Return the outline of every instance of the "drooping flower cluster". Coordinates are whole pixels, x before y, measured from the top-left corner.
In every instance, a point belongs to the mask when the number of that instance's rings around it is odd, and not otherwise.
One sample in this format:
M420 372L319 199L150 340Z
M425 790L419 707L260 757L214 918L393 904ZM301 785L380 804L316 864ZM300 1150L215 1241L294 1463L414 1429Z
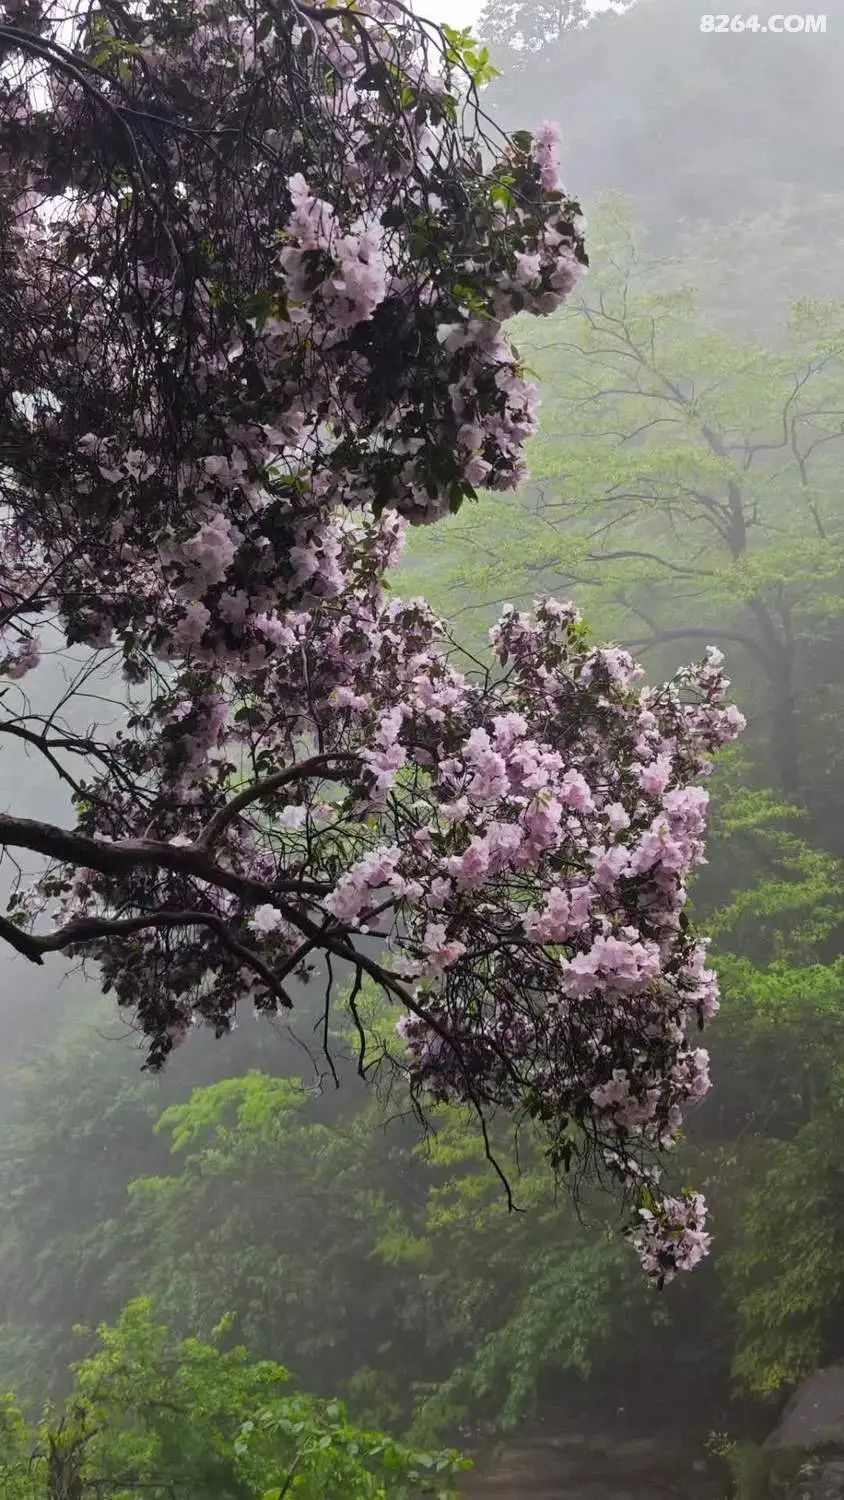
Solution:
M654 1158L676 1138L684 1108L702 1098L709 1085L706 1054L687 1035L717 1010L715 979L684 916L687 874L702 860L708 757L741 729L740 715L726 704L718 652L659 689L641 687L629 657L590 646L574 609L546 599L531 617L509 609L494 632L499 674L490 682L462 675L450 664L436 623L423 601L387 600L374 585L282 621L284 632L243 707L232 693L179 711L173 695L133 724L119 754L143 777L145 829L159 840L145 868L85 870L67 878L63 919L80 932L121 1004L133 1009L160 1059L192 1018L203 1017L223 1031L247 996L260 1010L284 1007L286 975L302 975L327 952L370 974L403 1010L399 1026L411 1086L422 1095L524 1113L541 1122L558 1163L576 1155L647 1197L649 1216L635 1234L646 1268L663 1278L695 1262L689 1235L660 1191ZM138 813L102 782L81 821L85 831L118 843L137 827ZM131 912L183 913L179 921L98 936L84 923ZM383 523L358 547L394 547L395 523Z
M674 1269L691 1270L709 1253L710 1237L704 1228L706 1221L706 1204L701 1194L687 1191L680 1197L665 1196L653 1201L654 1206L639 1208L639 1223L633 1230L631 1236L639 1254L644 1268L651 1276L664 1281Z

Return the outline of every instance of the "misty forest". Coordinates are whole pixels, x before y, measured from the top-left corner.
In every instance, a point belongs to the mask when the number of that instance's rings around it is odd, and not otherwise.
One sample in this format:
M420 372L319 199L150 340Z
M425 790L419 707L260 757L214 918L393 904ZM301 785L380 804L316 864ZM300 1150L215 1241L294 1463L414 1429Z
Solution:
M695 0L495 0L461 13L390 0L5 0L0 5L0 961L0 1500L844 1500L844 304L843 13L788 29L705 31Z

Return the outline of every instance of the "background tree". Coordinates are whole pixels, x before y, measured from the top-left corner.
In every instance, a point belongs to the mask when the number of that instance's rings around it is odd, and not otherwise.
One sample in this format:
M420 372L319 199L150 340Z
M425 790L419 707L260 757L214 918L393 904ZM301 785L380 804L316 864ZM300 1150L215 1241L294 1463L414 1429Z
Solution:
M835 1248L841 1233L841 1190L831 1142L840 1125L844 999L842 957L842 864L806 839L807 816L767 795L734 788L719 817L721 834L734 861L733 879L712 920L725 999L724 1027L719 1045L733 1054L736 1080L725 1092L707 1125L724 1143L709 1159L713 1174L708 1188L723 1209L722 1284L725 1308L731 1326L730 1357L733 1373L742 1390L770 1397L836 1355L844 1322L844 1303Z
M44 1394L47 1369L53 1397L67 1396L66 1366L78 1344L72 1328L82 1319L116 1318L127 1296L151 1293L173 1333L207 1338L230 1311L238 1334L258 1356L276 1359L285 1348L308 1388L348 1399L358 1421L411 1431L416 1441L439 1441L478 1425L511 1425L534 1412L548 1384L600 1370L627 1337L635 1344L658 1311L622 1240L622 1218L581 1186L577 1209L556 1189L543 1155L541 1133L520 1132L517 1153L502 1126L493 1146L511 1181L521 1213L511 1214L471 1112L440 1105L421 1141L406 1097L394 1087L388 1100L358 1093L351 1078L340 1093L320 1094L299 1079L255 1071L192 1089L181 1074L194 1049L181 1051L161 1079L137 1078L136 1052L107 1042L80 1068L81 1043L71 1048L57 1038L61 1067L25 1065L22 1078L9 1081L18 1106L5 1117L0 1160L3 1197L14 1206L1 1239L0 1378L33 1404ZM60 1202L49 1178L40 1196L28 1193L37 1153L47 1155L73 1206ZM24 1318L34 1266L40 1293ZM133 1152L107 1150L108 1139L133 1141ZM79 1125L97 1116L103 1098L103 1132ZM412 1373L405 1366L408 1342L418 1349ZM182 1094L151 1123L163 1097Z
M710 638L729 651L759 729L770 743L773 773L786 795L806 793L800 762L801 724L816 723L820 699L809 683L824 680L827 643L840 638L837 598L842 562L839 493L844 453L844 379L841 307L801 304L792 311L789 346L778 352L738 342L701 321L691 289L664 290L623 206L610 203L593 233L601 268L581 302L553 326L551 339L534 342L526 329L524 348L544 379L547 425L532 454L534 485L525 495L522 518L505 515L493 498L455 520L430 547L450 556L439 599L448 613L469 582L488 599L521 599L545 588L596 591L602 624L637 650Z
M0 1197L7 1208L0 1231L0 1388L11 1387L29 1402L66 1393L67 1369L78 1348L73 1327L116 1318L131 1288L140 1295L153 1285L146 1272L134 1279L139 1257L127 1189L134 1178L166 1172L170 1166L166 1141L153 1132L159 1114L200 1087L261 1064L282 1074L308 1060L301 1045L275 1023L241 1027L219 1049L210 1033L197 1032L191 1047L178 1050L162 1073L143 1070L144 1050L133 1030L116 1022L106 1000L76 991L70 1005L66 994L55 1026L4 1059L0 1105ZM207 1324L181 1325L182 1332L209 1333L228 1303ZM340 1098L332 1093L322 1101L322 1116L329 1121ZM160 1304L165 1299L169 1268L155 1290Z
M593 17L593 9L587 0L508 0L487 0L477 24L478 35L494 50L496 58L506 64L508 73L523 66L546 48L559 42L564 34L586 26Z
M594 1244L607 1210L590 1201L587 1226L554 1190L538 1139L521 1138L518 1163L502 1138L495 1146L516 1187L521 1214L510 1215L471 1115L441 1105L426 1138L413 1144L411 1122L387 1124L375 1106L331 1127L317 1121L300 1080L279 1080L256 1074L203 1089L162 1115L156 1129L170 1136L179 1172L132 1182L133 1284L162 1286L171 1317L203 1330L219 1319L222 1296L238 1314L238 1328L262 1353L289 1346L309 1383L347 1392L355 1407L429 1442L478 1417L509 1427L535 1409L541 1382L569 1370L582 1377L605 1356L610 1339L647 1324L650 1302L631 1269L617 1222ZM403 1347L409 1338L421 1349L411 1382L403 1374ZM192 1249L199 1233L208 1253L199 1263Z
M274 1078L258 1071L203 1087L161 1114L155 1130L170 1146L168 1169L130 1181L124 1270L138 1287L160 1286L162 1310L177 1327L186 1321L201 1334L214 1327L222 1313L221 1298L237 1317L237 1328L253 1349L268 1355L286 1346L311 1386L339 1391L368 1364L383 1369L388 1416L407 1421L409 1391L392 1386L404 1330L414 1326L412 1293L406 1280L385 1265L371 1286L379 1239L407 1193L411 1201L419 1192L401 1166L416 1137L412 1117L386 1131L383 1113L374 1102L364 1109L348 1098L345 1112L333 1121L300 1078ZM208 1253L199 1260L192 1251L199 1233ZM426 1366L421 1358L417 1378L424 1379Z
M154 1317L151 1301L129 1302L115 1326L98 1329L98 1346L74 1368L74 1388L63 1410L51 1412L40 1424L28 1429L10 1397L0 1408L0 1480L8 1500L87 1500L88 1495L121 1497L141 1491L157 1500L279 1500L286 1493L311 1500L418 1500L426 1495L448 1500L457 1495L452 1483L466 1465L453 1453L413 1451L378 1433L353 1428L342 1405L287 1391L290 1374L276 1362L253 1362L244 1348L221 1349L222 1327L213 1343L175 1339Z
M87 1029L76 1034L62 1031L60 1061L55 1046L33 1049L15 1072L4 1077L2 1163L0 1167L0 1193L6 1208L0 1233L0 1258L3 1268L0 1298L0 1388L10 1384L30 1399L52 1395L51 1380L65 1380L74 1340L70 1331L75 1323L96 1322L116 1311L125 1299L120 1287L126 1248L120 1225L125 1218L127 1181L150 1162L149 1139L157 1113L155 1091L140 1073L138 1055L132 1056L129 1070L124 1049L98 1039L94 1045ZM37 1173L41 1182L38 1193L29 1189Z

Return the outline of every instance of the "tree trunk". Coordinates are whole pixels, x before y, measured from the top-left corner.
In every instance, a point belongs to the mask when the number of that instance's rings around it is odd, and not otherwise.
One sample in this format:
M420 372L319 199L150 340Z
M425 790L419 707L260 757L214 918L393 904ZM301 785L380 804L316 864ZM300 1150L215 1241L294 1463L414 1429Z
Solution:
M761 635L761 643L767 661L766 674L768 683L771 723L770 743L780 791L791 800L799 798L800 776L800 752L798 722L795 709L794 648L790 612L784 604L778 611L782 622L779 626L766 602L760 597L751 602L750 609Z
M773 700L771 746L776 766L780 790L791 800L796 800L799 796L800 779L799 774L799 734L795 710L792 674L790 669L787 678L779 677L771 686Z

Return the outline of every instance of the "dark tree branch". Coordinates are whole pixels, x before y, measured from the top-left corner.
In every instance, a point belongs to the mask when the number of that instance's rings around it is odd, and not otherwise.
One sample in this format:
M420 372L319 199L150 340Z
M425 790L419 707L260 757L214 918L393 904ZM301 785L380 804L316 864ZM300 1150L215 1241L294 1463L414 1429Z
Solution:
M224 920L216 914L196 910L163 911L116 919L92 917L73 920L61 928L42 936L22 932L0 917L0 935L32 961L41 963L43 953L61 951L107 938L125 938L143 930L203 926L211 930L223 946L246 966L255 971L285 1008L292 1008L292 1002L277 977L260 956L238 939Z
M34 820L2 814L0 818L0 846L22 848L77 867L93 869L107 875L117 875L139 868L159 868L206 881L252 902L278 904L280 895L321 896L330 892L331 885L324 882L290 881L271 887L250 877L239 875L221 866L203 849L194 844L181 846L151 839L128 839L109 842Z
M322 779L340 779L340 773L329 770L334 762L345 762L355 765L361 765L360 758L356 753L335 752L328 754L315 756L271 775L244 788L238 793L213 816L201 833L196 843L196 848L209 848L226 826L251 804L271 795L276 791L293 782L317 775Z
M591 552L587 554L588 560L598 562L625 559L640 559L654 562L682 576L691 577L712 577L712 570L696 569L681 566L650 552L626 549L599 553Z
M742 632L714 627L688 627L666 630L655 627L653 636L630 641L626 643L631 649L639 649L674 640L693 639L700 639L708 641L725 640L740 644L753 653L765 663L767 669L771 669L767 653L754 638Z

